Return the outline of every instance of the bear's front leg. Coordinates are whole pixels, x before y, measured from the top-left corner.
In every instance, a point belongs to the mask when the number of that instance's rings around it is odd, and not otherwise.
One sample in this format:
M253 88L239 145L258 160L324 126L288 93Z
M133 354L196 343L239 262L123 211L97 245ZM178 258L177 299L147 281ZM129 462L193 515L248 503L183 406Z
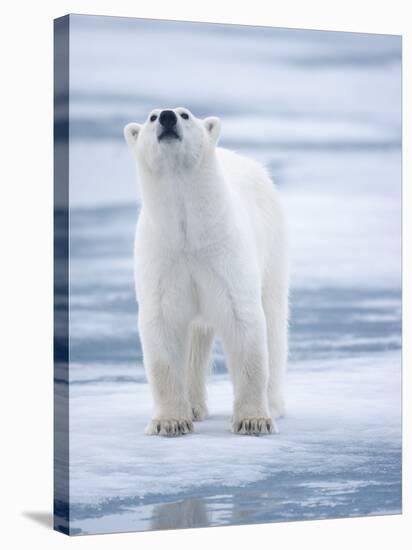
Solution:
M143 315L139 323L140 332L142 343L145 367L154 403L154 414L146 429L145 433L149 435L176 436L194 432L191 412L187 392L187 329L172 322L167 323L163 320L145 320Z
M235 320L231 325L231 330L226 332L225 347L228 358L230 372L234 387L234 408L232 422L232 429L234 433L249 435L260 435L273 433L278 431L275 421L270 416L267 394L269 373L268 372L268 355L267 351L265 318L263 312L256 315L255 319L241 322Z

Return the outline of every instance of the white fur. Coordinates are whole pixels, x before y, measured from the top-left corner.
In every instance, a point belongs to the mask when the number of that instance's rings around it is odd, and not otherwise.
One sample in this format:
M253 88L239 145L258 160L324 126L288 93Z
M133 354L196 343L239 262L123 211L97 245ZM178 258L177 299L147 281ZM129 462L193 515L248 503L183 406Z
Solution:
M177 108L177 132L180 139L158 141L162 128L158 119L150 121L151 115L160 115L161 109L153 110L143 125L132 123L125 127L125 138L137 161L142 194L142 207L137 226L135 249L135 277L137 298L139 305L139 328L146 369L154 401L154 416L147 429L149 434L174 435L193 431L192 420L201 420L208 414L205 384L214 334L222 338L227 363L234 389L233 432L245 434L257 434L277 431L274 419L284 413L282 382L287 359L288 287L287 248L284 217L277 192L264 168L254 161L216 146L220 131L220 121L215 117L198 120L187 109ZM179 116L183 112L190 114L188 121Z

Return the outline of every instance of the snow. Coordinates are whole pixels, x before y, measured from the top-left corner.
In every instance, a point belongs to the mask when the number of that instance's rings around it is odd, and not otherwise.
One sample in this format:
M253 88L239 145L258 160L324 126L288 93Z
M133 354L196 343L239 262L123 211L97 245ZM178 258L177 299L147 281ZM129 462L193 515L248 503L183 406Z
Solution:
M393 352L375 360L372 366L367 358L355 360L349 358L323 362L321 371L316 362L307 361L304 365L291 364L288 377L288 415L280 421L280 434L264 437L239 436L230 433L231 387L226 375L212 376L209 386L211 416L202 423L196 423L196 433L179 438L158 438L143 435L144 426L150 416L151 402L147 385L136 383L96 386L80 385L71 387L71 499L75 517L72 526L86 532L101 530L123 530L122 517L110 527L105 518L94 518L103 504L123 515L125 511L122 502L137 505L143 497L159 495L179 495L196 491L200 496L206 487L237 488L265 481L270 485L274 476L289 484L290 495L296 488L309 490L305 500L300 501L300 508L325 507L329 509L344 504L350 516L353 495L375 485L388 485L388 480L369 479L376 449L383 453L396 452L400 444L400 388L399 353ZM81 510L89 510L90 519L81 518ZM360 472L366 474L364 479L356 479ZM227 506L222 506L222 513L227 514ZM94 442L90 446L90 434Z
M288 379L288 414L280 422L281 434L267 437L243 437L230 434L230 420L232 396L230 383L226 376L215 377L209 385L211 417L205 421L196 424L196 434L171 439L145 436L143 432L151 413L151 402L148 386L144 384L119 384L114 388L91 388L81 386L71 389L71 431L72 475L71 498L73 503L97 503L100 499L120 497L141 497L151 494L174 494L191 488L211 485L226 486L240 486L270 477L272 472L282 470L287 476L299 472L332 472L350 467L360 467L367 463L368 457L352 451L358 445L364 447L385 441L392 445L400 443L400 404L398 399L400 388L398 354L393 353L375 361L373 366L366 360L339 359L330 364L326 360L321 371L309 363L297 370L292 363ZM347 455L335 455L334 445L348 443L348 434L352 450ZM93 446L86 444L91 433L95 434Z

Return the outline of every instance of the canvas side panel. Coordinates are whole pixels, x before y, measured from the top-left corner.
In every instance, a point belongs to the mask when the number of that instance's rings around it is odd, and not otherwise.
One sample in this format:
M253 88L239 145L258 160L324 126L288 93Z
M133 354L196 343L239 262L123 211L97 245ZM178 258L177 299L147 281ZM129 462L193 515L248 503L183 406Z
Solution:
M69 485L69 290L68 270L69 266L69 96L69 16L65 16L54 21L54 529L69 535L69 506L70 502Z

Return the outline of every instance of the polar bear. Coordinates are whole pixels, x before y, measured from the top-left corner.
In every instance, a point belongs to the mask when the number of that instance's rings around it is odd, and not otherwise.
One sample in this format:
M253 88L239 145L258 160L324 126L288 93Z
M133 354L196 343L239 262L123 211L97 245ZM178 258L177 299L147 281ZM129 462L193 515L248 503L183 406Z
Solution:
M186 108L152 110L143 124L132 122L125 126L124 135L136 161L141 188L142 206L137 225L135 244L135 287L139 306L138 323L145 366L154 402L154 414L146 429L147 434L174 436L193 432L193 420L203 420L208 414L205 387L214 335L221 337L234 392L232 431L239 434L269 434L277 431L275 419L285 413L282 386L287 356L288 298L288 268L285 218L277 192L264 168L254 161L217 146L221 125L217 117L198 119Z

